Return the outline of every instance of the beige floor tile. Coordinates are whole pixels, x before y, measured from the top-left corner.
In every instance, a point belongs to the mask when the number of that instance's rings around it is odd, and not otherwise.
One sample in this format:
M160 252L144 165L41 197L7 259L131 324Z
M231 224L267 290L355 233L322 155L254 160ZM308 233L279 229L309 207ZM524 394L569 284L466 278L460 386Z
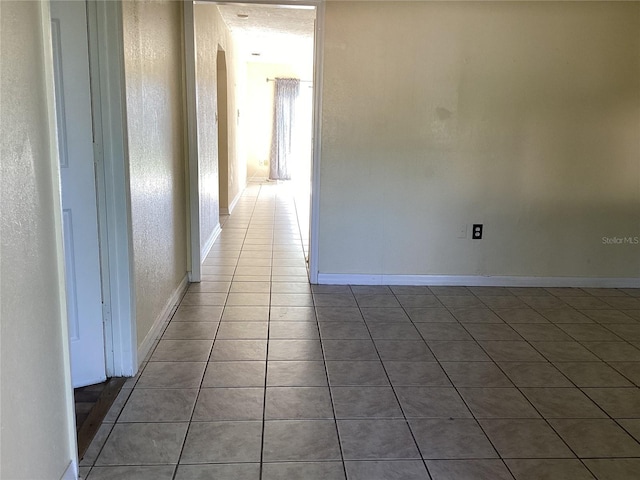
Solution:
M204 421L245 420L261 420L263 417L264 388L204 388L200 390L193 415L193 422Z
M640 389L632 387L626 388L584 388L583 391L609 415L614 418L640 418Z
M168 340L162 339L158 344L150 358L150 362L194 362L207 361L213 344L213 340Z
M459 388L458 391L473 414L475 418L539 418L540 416L518 389L514 388Z
M412 480L429 480L430 478L423 462L418 460L390 460L386 461L348 461L344 463L349 480L373 480L393 478Z
M545 418L606 418L606 414L578 388L523 388L521 390L528 399L540 413Z
M265 422L264 431L263 457L265 462L312 461L327 461L340 459L340 451L335 422L334 420L273 420Z
M198 306L180 305L173 317L172 317L171 322L179 322L183 321L188 322L218 322L222 316L223 306Z
M189 423L123 423L115 425L96 462L97 466L119 465L177 464Z
M177 321L175 322L171 322L167 327L161 339L182 340L214 340L218 326L218 322L183 322Z
M191 416L198 392L198 389L134 389L129 398L124 408L118 418L118 423L134 422L138 423L149 422L187 422L191 420Z
M325 387L268 387L266 393L265 416L265 420L276 420L333 419L334 415L332 405L329 388Z
M238 422L226 421L224 422L193 422L190 426L185 442L180 462L186 464L225 463L242 463L259 462L260 458L262 431L262 421L246 421Z
M219 464L197 465L179 465L176 473L175 480L200 480L204 478L219 478L227 480L260 480L260 463L247 463L245 464Z
M344 460L357 460L414 459L420 459L420 454L405 420L389 420L368 419L364 420L338 420L338 427Z
M426 462L430 475L433 480L474 480L481 479L504 480L514 480L509 471L501 460L429 460Z
M341 462L287 462L267 463L263 464L262 480L304 479L307 480L345 480L344 468Z
M326 386L328 383L324 362L320 361L269 361L267 367L267 386L271 387L282 386Z
M555 367L560 370L563 374L579 387L624 387L633 385L630 381L610 366L603 362L568 362L566 363L555 363Z
M216 339L219 340L245 339L266 340L268 336L269 325L268 322L247 322L235 321L233 322L222 322L217 332Z
M517 387L568 387L572 386L571 382L552 364L545 362L499 362L500 367Z
M122 466L94 467L88 477L82 477L88 480L116 480L129 478L139 480L172 480L175 466Z
M545 420L539 419L481 419L479 421L484 431L503 458L570 458L575 457L571 451Z
M231 361L227 362L211 362L208 364L202 384L202 388L219 387L263 387L265 383L266 362L262 361Z
M505 462L517 480L563 479L580 480L595 480L595 478L584 465L583 463L576 459L507 459Z
M635 457L640 456L640 444L636 441L618 425L613 420L603 419L550 419L549 421L552 426L580 458Z
M409 420L410 426L423 458L427 460L434 459L489 459L498 457L497 453L475 419L429 419L421 418Z
M149 362L144 369L136 385L136 388L195 388L199 387L204 374L206 362Z
M640 459L636 458L632 458L628 459L585 459L584 462L590 470L596 474L598 480L637 480L640 469Z
M492 362L442 362L441 364L454 386L459 387L485 387L489 388L502 387L513 387L512 383L496 364Z

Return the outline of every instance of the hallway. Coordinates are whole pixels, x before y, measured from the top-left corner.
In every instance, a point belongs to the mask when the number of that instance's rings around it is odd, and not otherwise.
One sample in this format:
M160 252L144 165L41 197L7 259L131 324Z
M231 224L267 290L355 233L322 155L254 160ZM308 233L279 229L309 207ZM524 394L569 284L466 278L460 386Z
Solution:
M352 480L401 479L465 480L480 479L632 479L640 469L640 298L639 290L360 286L310 286L307 279L303 247L294 205L286 186L270 183L249 185L203 265L203 283L191 285L137 379L128 380L81 463L81 476L90 480L133 479Z

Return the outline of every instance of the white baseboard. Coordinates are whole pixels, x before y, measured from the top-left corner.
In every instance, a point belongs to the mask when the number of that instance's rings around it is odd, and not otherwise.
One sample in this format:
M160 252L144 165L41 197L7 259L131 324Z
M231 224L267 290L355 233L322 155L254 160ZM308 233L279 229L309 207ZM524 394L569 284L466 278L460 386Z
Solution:
M453 275L395 275L335 274L318 273L318 284L351 285L404 285L459 286L496 286L519 287L574 287L597 288L640 288L640 278L584 277L540 277L518 276L475 276Z
M65 471L60 478L60 480L78 480L78 470L77 468L76 463L73 459L69 464Z
M228 208L220 208L220 213L223 214L227 215L231 215L237 204L243 192L243 190L241 190L235 197L229 205Z
M241 189L229 205L228 208L228 214L231 214L237 205L237 204L240 199L244 189Z
M213 232L204 246L201 251L201 259L204 260L207 256L216 240L222 231L219 222L214 228Z
M152 327L145 337L143 341L138 348L138 361L139 363L145 360L156 340L162 331L163 327L169 320L174 308L181 299L189 284L187 275L184 277L169 299L165 306L154 322Z
M268 181L268 179L269 181L268 174L264 176L255 175L251 177L246 181L249 183L262 183Z

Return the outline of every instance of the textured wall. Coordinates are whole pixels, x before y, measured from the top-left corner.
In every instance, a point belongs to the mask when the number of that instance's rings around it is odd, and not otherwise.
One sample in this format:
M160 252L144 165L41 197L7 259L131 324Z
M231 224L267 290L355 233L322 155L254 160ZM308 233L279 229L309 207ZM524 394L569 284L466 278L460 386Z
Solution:
M66 319L60 315L62 252L60 215L55 215L55 209L60 208L59 173L51 165L51 155L48 119L53 107L52 95L52 77L46 78L43 57L51 69L51 41L41 37L40 5L36 2L13 2L1 1L0 6L0 55L2 63L0 82L0 141L1 177L0 200L0 236L1 240L0 279L1 397L0 422L2 426L0 439L1 453L0 478L12 479L47 480L60 478L75 454L72 442L74 434L68 352L65 348L67 332Z
M640 236L640 2L474 2L327 2L326 17L323 105L319 263L321 273L411 274L638 277L640 273L640 245L603 245L602 236ZM482 241L456 238L462 225L482 222L486 230Z
M203 3L196 3L194 9L196 56L196 84L200 186L200 207L201 249L207 245L219 222L218 161L218 137L216 117L217 105L217 58L218 46L225 50L227 65L227 86L228 152L229 163L228 177L229 181L227 205L242 191L246 183L246 166L238 154L237 136L238 128L237 116L238 102L236 95L237 87L237 66L234 49L228 29L223 22L216 5Z
M185 164L182 109L183 95L182 85L181 4L174 1L138 1L123 3L126 91L131 200L135 271L137 338L140 345L185 275L187 269Z
M223 38L215 5L195 4L194 9L196 56L196 85L197 107L200 197L200 241L201 251L208 242L219 222L218 171L218 159L217 150L218 146L216 116L217 103L216 82L217 68L216 60L218 44Z

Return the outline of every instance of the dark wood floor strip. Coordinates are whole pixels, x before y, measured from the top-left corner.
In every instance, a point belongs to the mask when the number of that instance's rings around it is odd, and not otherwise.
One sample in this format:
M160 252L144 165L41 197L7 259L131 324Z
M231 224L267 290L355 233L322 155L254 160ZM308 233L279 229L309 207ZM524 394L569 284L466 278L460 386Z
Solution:
M102 422L121 389L127 379L121 377L119 378L113 378L109 379L93 407L86 418L79 427L77 432L78 444L78 458L82 459L86 451L98 430Z

